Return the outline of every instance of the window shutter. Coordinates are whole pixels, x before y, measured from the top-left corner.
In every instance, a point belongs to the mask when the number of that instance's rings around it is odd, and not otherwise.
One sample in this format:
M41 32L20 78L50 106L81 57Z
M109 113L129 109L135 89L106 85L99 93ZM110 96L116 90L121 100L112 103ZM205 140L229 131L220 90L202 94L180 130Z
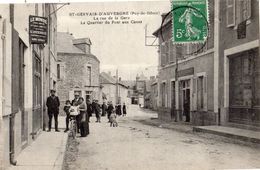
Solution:
M169 42L168 40L165 44L165 55L166 53L165 57L166 55L165 60L165 64L168 64L169 62Z
M161 66L164 66L165 64L165 60L166 56L165 51L165 45L163 42L161 45Z
M197 77L194 77L193 80L193 109L196 110L197 110Z
M226 13L227 17L227 27L230 27L235 26L235 0L228 0L226 1L227 3L227 8L226 12L228 13Z
M204 92L203 95L204 93L203 100L203 110L206 111L207 111L207 76L204 76L204 83L203 81L204 90L203 88Z

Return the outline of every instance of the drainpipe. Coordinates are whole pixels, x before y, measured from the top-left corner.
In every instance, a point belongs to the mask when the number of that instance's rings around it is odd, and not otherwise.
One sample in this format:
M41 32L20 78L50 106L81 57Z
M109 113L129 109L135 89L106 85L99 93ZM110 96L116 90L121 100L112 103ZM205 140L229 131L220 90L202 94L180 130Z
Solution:
M214 15L215 13L214 22L214 83L213 87L214 99L214 113L216 113L216 120L217 125L220 125L220 121L221 121L220 117L219 98L219 38L220 20L220 0L215 0Z
M14 145L14 133L15 117L15 113L12 112L9 117L9 138L10 142L9 147L10 153L9 157L10 155L10 162L12 165L16 165L17 163L17 162L14 158L14 154L15 150ZM13 38L14 24L14 4L10 4L9 8L10 10L10 22L12 26L11 40L13 39L12 36Z

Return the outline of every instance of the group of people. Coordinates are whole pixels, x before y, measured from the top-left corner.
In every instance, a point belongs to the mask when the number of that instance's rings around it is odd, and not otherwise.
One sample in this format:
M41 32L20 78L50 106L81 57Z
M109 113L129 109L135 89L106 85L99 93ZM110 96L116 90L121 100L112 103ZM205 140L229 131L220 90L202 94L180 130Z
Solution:
M66 114L66 128L64 132L67 132L69 129L69 124L71 116L70 114L70 110L71 106L77 106L79 110L79 114L76 117L77 127L78 131L81 135L83 137L87 136L89 133L89 126L90 118L94 112L96 118L96 122L99 123L101 122L101 116L106 116L107 114L108 121L110 124L110 126L117 126L116 117L119 116L126 116L127 112L126 111L126 107L125 102L121 108L121 104L117 104L114 108L112 101L108 102L107 106L105 102L100 106L97 99L92 102L88 99L85 103L83 97L80 97L79 93L75 93L74 95L74 99L72 101L68 100L65 103L63 110ZM51 90L51 94L47 99L46 105L48 108L49 123L48 124L48 131L51 131L52 120L54 116L55 124L55 131L59 133L58 124L58 118L60 102L58 96L55 95L56 91L55 90Z

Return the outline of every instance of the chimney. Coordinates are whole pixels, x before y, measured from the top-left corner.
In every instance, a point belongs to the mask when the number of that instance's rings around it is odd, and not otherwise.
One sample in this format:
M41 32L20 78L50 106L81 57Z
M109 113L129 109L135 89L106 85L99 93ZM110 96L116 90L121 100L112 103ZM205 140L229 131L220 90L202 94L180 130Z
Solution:
M74 45L85 53L87 54L91 54L91 46L92 44L89 38L82 38L78 39L73 39L73 45Z

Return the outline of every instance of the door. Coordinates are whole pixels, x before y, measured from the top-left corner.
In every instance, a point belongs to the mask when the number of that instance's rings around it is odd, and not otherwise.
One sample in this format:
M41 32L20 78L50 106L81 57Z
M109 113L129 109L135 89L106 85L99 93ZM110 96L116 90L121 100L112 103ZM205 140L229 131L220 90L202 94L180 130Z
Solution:
M190 121L190 80L184 80L180 82L180 92L179 101L180 101L179 103L182 115L180 118L180 120L184 120L188 122ZM185 116L185 120L184 118Z
M42 126L42 100L41 87L42 89L41 82L41 62L40 57L34 50L33 53L33 132L32 134L34 139L34 136L39 130Z

